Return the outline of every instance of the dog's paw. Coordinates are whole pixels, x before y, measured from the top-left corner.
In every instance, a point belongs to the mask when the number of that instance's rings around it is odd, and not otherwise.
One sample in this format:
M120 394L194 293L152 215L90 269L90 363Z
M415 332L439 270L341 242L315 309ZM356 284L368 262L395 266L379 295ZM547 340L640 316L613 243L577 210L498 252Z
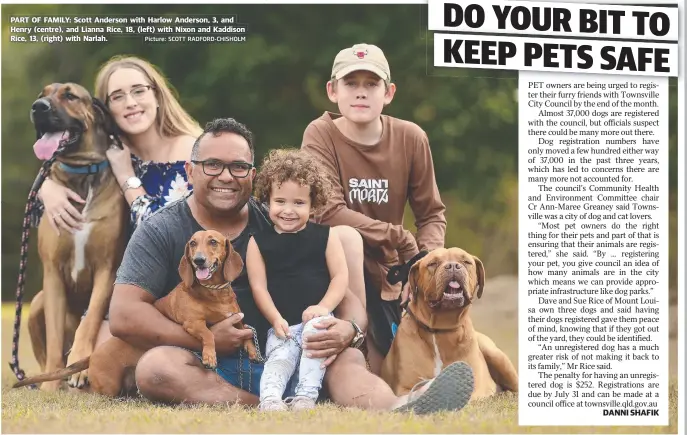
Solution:
M202 362L205 367L205 368L214 370L217 366L217 360L216 353L214 352L203 352Z
M74 374L69 378L67 383L70 388L76 388L80 389L88 385L88 371L87 369L75 374Z
M249 340L244 346L245 351L247 352L250 360L257 362L259 361L259 358L257 350L253 342Z
M77 388L81 389L88 385L88 369L82 371L72 375L68 378L67 385L71 388ZM73 348L68 357L67 362L67 367L87 357L90 353L75 351Z

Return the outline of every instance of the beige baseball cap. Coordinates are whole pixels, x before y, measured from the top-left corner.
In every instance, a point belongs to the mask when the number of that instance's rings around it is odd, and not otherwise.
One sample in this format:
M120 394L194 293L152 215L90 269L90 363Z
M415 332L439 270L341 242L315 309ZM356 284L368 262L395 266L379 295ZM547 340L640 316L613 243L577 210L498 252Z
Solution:
M382 50L378 47L374 45L361 43L340 51L335 58L333 64L331 78L338 80L342 78L353 71L364 70L369 71L377 75L384 80L390 82L390 68L386 58Z

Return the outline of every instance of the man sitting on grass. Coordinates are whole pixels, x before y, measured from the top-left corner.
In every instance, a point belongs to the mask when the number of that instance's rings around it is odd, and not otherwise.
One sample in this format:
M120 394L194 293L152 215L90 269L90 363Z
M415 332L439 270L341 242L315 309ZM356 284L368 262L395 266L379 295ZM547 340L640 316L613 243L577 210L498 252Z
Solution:
M185 165L189 181L194 187L193 193L157 212L137 228L128 245L116 281L110 309L110 328L113 335L134 345L150 349L139 361L135 376L140 393L150 400L168 403L230 403L257 404L262 365L250 361L240 348L243 340L252 337L252 331L235 329L234 323L241 319L256 328L262 353L265 347L264 338L269 325L257 309L250 290L245 267L232 286L243 312L212 326L218 357L217 370L205 370L199 355L201 343L186 333L181 326L164 317L153 305L155 300L168 294L180 281L178 266L187 242L197 230L212 229L225 234L245 262L247 244L252 234L269 228L271 224L263 207L251 196L255 174L252 134L245 126L232 119L218 119L208 124L194 145L190 161ZM380 410L412 410L419 414L463 408L472 391L472 373L465 363L456 363L445 368L435 380L419 387L412 397L397 397L383 380L367 370L364 356L359 349L351 347L358 328L364 330L367 325L366 311L359 299L349 289L335 313L335 317L320 323L323 330L308 338L305 348L314 358L327 358L328 369L323 383L329 396L338 405ZM336 228L346 250L355 236L361 245L360 236L352 228Z

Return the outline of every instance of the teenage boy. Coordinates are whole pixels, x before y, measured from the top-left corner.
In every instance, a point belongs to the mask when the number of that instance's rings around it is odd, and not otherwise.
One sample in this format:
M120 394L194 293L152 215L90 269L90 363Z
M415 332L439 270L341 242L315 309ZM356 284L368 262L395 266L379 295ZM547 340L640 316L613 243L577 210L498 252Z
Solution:
M368 342L368 357L371 370L379 374L382 359L389 351L401 313L399 296L407 297L407 289L386 283L386 275L390 267L408 261L421 250L432 250L444 246L446 223L444 209L436 183L431 151L426 133L414 123L382 114L383 108L393 100L397 88L391 81L389 65L381 48L367 44L358 44L340 51L334 60L330 81L326 85L327 95L332 102L338 105L339 113L326 112L309 124L304 133L302 147L320 158L333 179L334 191L325 208L314 217L317 222L333 226L346 225L356 228L363 237L365 248L365 271L366 305L368 313L368 336L375 346ZM407 200L415 216L417 231L415 236L403 227L404 210Z

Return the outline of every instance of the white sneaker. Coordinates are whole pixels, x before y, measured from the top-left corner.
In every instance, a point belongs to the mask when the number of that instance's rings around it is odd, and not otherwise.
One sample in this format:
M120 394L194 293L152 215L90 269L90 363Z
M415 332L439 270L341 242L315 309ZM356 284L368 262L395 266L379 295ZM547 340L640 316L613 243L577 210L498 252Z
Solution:
M306 396L295 396L295 397L287 399L288 400L290 399L289 405L292 410L304 410L311 409L315 408L316 404L314 400Z
M287 405L281 400L275 397L268 397L260 401L258 408L261 411L284 411L288 410Z

